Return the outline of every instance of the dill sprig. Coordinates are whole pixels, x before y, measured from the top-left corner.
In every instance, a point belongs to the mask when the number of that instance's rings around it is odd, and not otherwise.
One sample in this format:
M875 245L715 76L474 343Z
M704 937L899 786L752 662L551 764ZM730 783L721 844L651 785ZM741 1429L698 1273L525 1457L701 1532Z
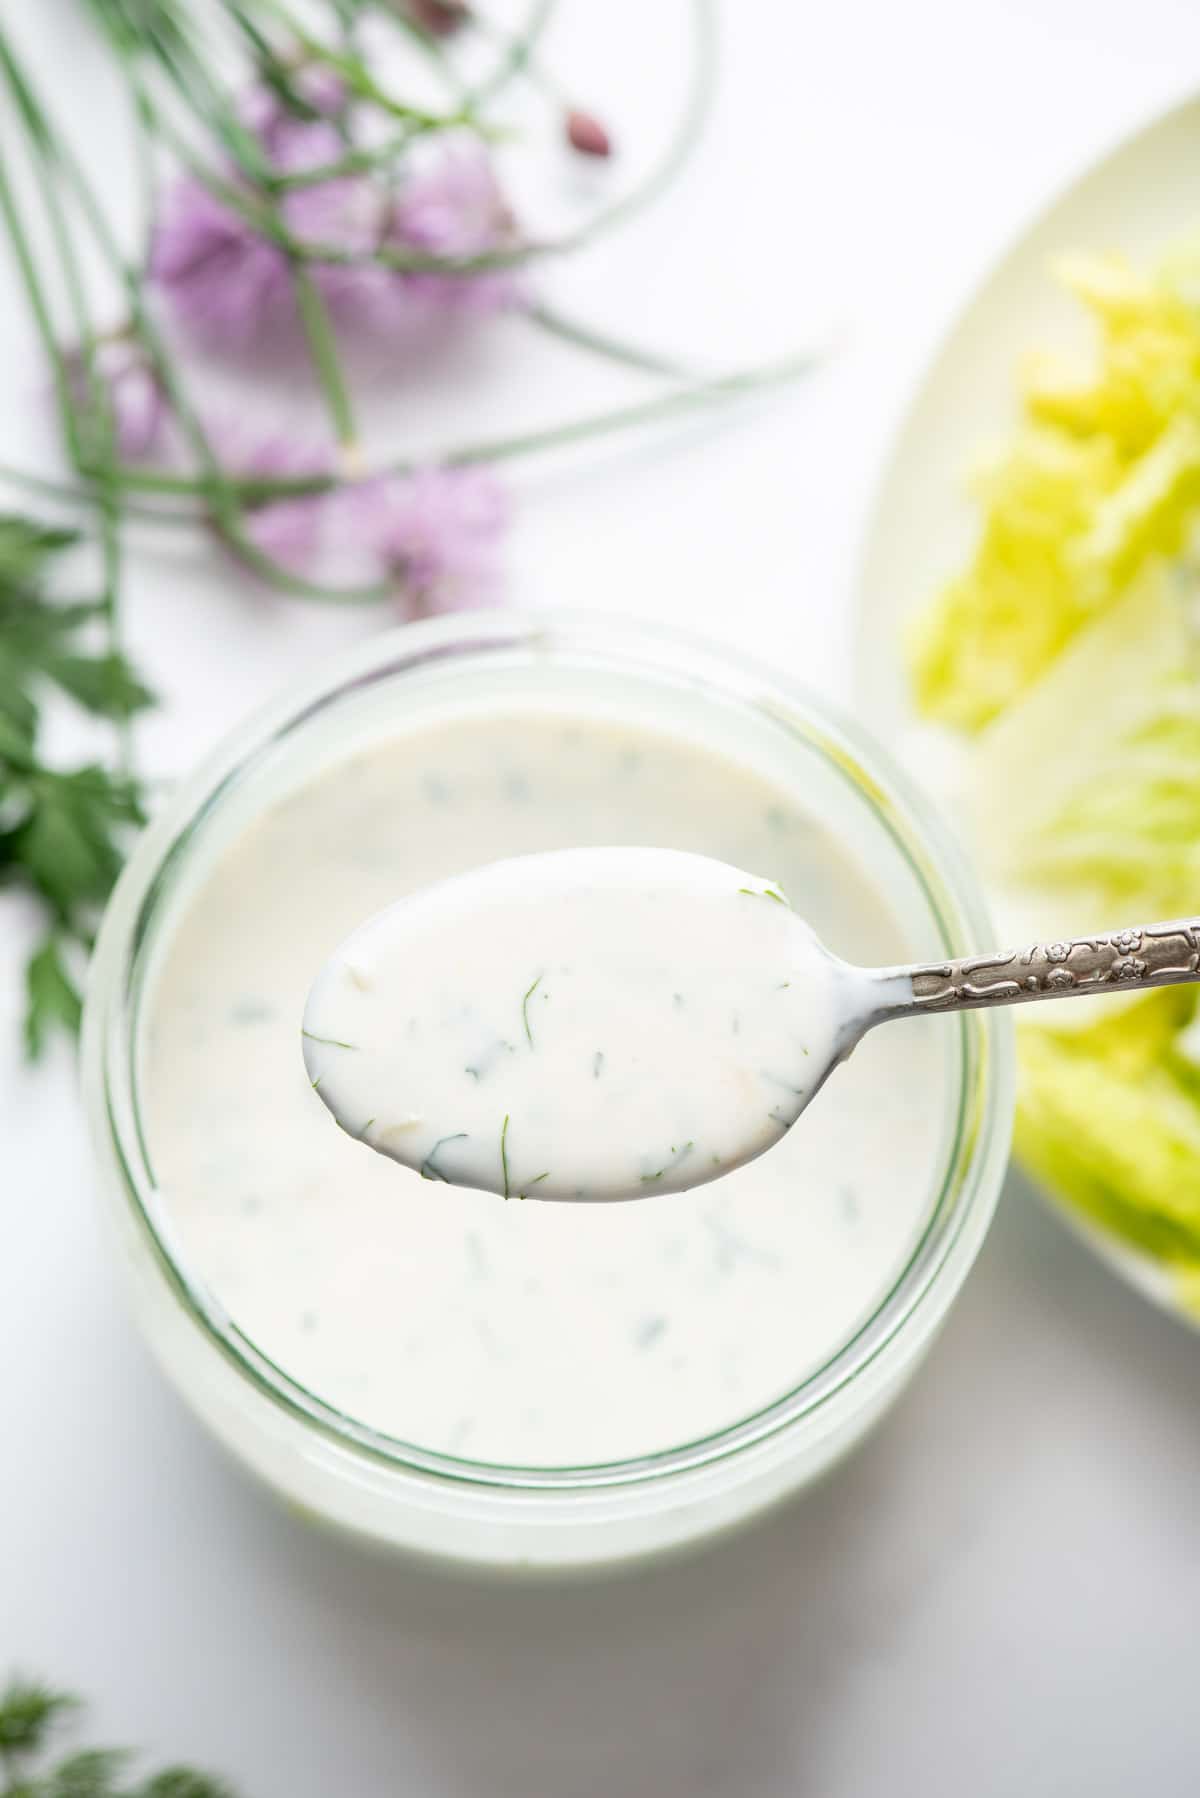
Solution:
M461 1132L448 1135L437 1140L418 1170L421 1178L450 1184L448 1177L436 1164L435 1158L445 1144L457 1140L468 1140L468 1133ZM364 1129L369 1128L369 1123Z
M503 1198L508 1201L510 1195L509 1168L507 1154L507 1137L510 1119L507 1113L503 1120L500 1136L500 1155L503 1184Z
M233 1788L217 1776L183 1765L168 1766L155 1773L131 1780L128 1773L136 1756L124 1748L95 1748L79 1750L53 1760L49 1758L54 1738L63 1722L80 1708L78 1699L40 1681L13 1675L0 1693L0 1798L234 1798Z
M544 975L539 974L526 991L523 996L521 1009L524 1032L528 1045L533 1048L533 1037L528 1012L529 1001L540 985Z
M742 887L738 889L739 894L767 899L785 906L790 904L782 892L770 886L760 888Z

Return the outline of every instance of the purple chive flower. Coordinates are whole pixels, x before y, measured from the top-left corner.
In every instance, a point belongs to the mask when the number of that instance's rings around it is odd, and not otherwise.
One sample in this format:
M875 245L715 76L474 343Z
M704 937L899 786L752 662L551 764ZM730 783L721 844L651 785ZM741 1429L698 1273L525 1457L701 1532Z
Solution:
M150 258L150 274L165 293L181 323L198 337L230 347L244 347L266 330L278 325L291 300L286 261L277 248L261 237L243 217L219 201L196 178L184 177L172 186L155 229Z
M346 496L350 510L345 529L356 532L381 573L396 580L406 611L419 616L484 606L495 600L498 584L497 548L508 519L507 496L495 476L483 468L429 468L404 477L390 477L366 483Z
M121 461L137 462L153 455L163 442L168 413L166 399L158 379L140 346L126 338L115 338L96 346L93 362L95 378L105 388L118 457ZM73 399L79 408L88 408L92 396L82 353L75 352L66 358Z
M312 494L245 505L242 527L257 549L286 569L319 582L365 584L392 580L407 614L416 616L486 606L498 595L497 548L508 519L507 494L492 473L482 468L429 468L404 476L382 476ZM301 443L285 433L255 440L239 428L209 427L209 440L229 476L292 479L331 473L335 462L331 450Z
M427 164L409 176L394 205L388 239L396 248L407 248L446 258L467 259L517 244L516 223L486 148L471 139L444 146ZM410 292L438 309L462 310L479 316L511 305L520 294L519 280L512 269L497 268L471 276L418 273L405 277Z
M484 147L468 142L452 144L410 175L395 198L366 175L343 176L286 191L279 207L288 232L300 242L328 244L366 259L350 264L312 264L312 276L339 321L379 331L401 324L418 308L487 314L513 302L518 285L510 272L496 269L471 278L394 272L369 258L379 244L466 259L516 241L514 221ZM154 234L149 269L183 324L196 336L220 346L244 349L268 336L297 335L298 325L292 276L285 254L236 209L225 204L194 177L184 175L171 188ZM329 116L305 119L291 112L268 90L254 89L244 100L241 115L277 171L295 174L340 160L345 146ZM346 101L337 77L317 79L318 71L311 71L301 96L322 114L339 111Z
M170 191L151 246L150 272L168 297L182 323L197 336L220 345L245 348L263 336L297 330L293 282L286 255L239 212L214 195L196 178L184 175ZM381 195L367 179L347 176L286 192L280 208L284 224L293 237L366 254L378 241L385 223ZM339 133L327 118L303 119L288 111L273 93L254 89L243 102L242 115L276 170L295 174L339 160L345 150ZM369 263L355 266L314 265L312 276L337 314L370 323L393 284L386 271ZM336 80L308 85L302 96L321 110L340 107L345 95Z
M346 85L336 71L318 63L292 71L289 86L296 98L320 118L313 120L289 109L276 91L267 87L252 87L243 94L238 109L242 125L255 134L269 158L291 167L315 166L338 155L343 145L330 123L344 111L348 97ZM305 140L299 135L316 124L324 135L310 139L311 151L307 164L295 160Z
M318 493L268 501L245 508L242 527L257 549L292 572L311 574L324 555L331 495ZM234 477L284 480L330 473L333 458L328 450L304 443L282 432L256 440L238 428L218 426L209 429L209 440L226 473Z
M260 552L284 569L297 574L310 575L321 554L325 507L321 495L278 500L246 513L244 521L245 534Z

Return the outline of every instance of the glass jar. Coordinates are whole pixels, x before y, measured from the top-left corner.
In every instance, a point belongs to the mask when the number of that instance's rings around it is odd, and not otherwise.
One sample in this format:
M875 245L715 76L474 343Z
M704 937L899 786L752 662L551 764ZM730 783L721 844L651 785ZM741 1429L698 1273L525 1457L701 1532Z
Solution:
M380 737L397 716L492 701L613 703L625 718L672 726L696 742L746 753L803 792L804 809L829 827L877 880L917 959L961 955L990 945L982 900L940 823L877 748L807 695L727 650L656 628L570 614L531 618L502 614L420 623L372 640L244 724L181 788L143 837L111 901L95 955L83 1036L84 1091L102 1190L141 1329L171 1380L217 1438L294 1508L361 1536L431 1557L513 1571L587 1569L663 1552L734 1527L813 1479L853 1445L894 1399L946 1314L982 1241L1006 1166L1013 1101L1012 1051L1007 1017L978 1011L929 1024L951 1037L944 1088L928 1096L942 1116L941 1150L929 1170L928 1207L906 1263L871 1315L792 1391L702 1440L595 1467L505 1467L425 1450L381 1433L310 1393L245 1335L185 1258L155 1178L142 1120L138 1077L148 971L200 869L214 851L326 761Z

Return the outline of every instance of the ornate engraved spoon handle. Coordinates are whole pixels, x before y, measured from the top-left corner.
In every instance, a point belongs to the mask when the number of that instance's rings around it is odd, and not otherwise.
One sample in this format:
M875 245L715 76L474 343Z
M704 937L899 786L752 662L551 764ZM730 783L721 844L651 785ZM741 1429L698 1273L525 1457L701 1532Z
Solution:
M1088 994L1099 994L1200 981L1200 918L1128 928L1097 936L1037 943L1019 951L902 969L881 970L878 977L885 989L878 1015L893 1016L915 1012L969 1009Z

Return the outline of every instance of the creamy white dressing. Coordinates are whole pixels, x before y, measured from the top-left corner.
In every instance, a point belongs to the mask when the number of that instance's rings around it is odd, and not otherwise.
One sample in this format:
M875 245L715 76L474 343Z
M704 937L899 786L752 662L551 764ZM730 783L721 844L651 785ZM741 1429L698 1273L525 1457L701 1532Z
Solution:
M510 856L615 843L689 851L771 874L831 951L862 967L912 960L912 949L876 882L806 810L794 786L662 728L529 708L439 719L428 702L398 734L321 768L216 850L169 915L141 1006L140 1091L142 1132L179 1251L248 1338L303 1386L360 1422L426 1449L507 1465L567 1466L629 1458L704 1437L779 1399L848 1340L896 1279L926 1224L940 1166L953 1031L900 1021L869 1035L795 1130L763 1157L706 1187L629 1205L518 1204L425 1181L338 1132L309 1083L296 1038L312 976L359 923L403 894ZM548 1030L553 995L530 1024ZM746 898L769 922L779 906ZM525 987L514 981L515 1030Z
M830 956L773 883L705 856L633 847L579 849L510 859L426 888L377 914L342 944L313 984L301 1034L311 1082L344 1131L430 1180L488 1190L509 1198L596 1200L654 1197L710 1182L778 1144L855 1034L862 998L851 971Z

